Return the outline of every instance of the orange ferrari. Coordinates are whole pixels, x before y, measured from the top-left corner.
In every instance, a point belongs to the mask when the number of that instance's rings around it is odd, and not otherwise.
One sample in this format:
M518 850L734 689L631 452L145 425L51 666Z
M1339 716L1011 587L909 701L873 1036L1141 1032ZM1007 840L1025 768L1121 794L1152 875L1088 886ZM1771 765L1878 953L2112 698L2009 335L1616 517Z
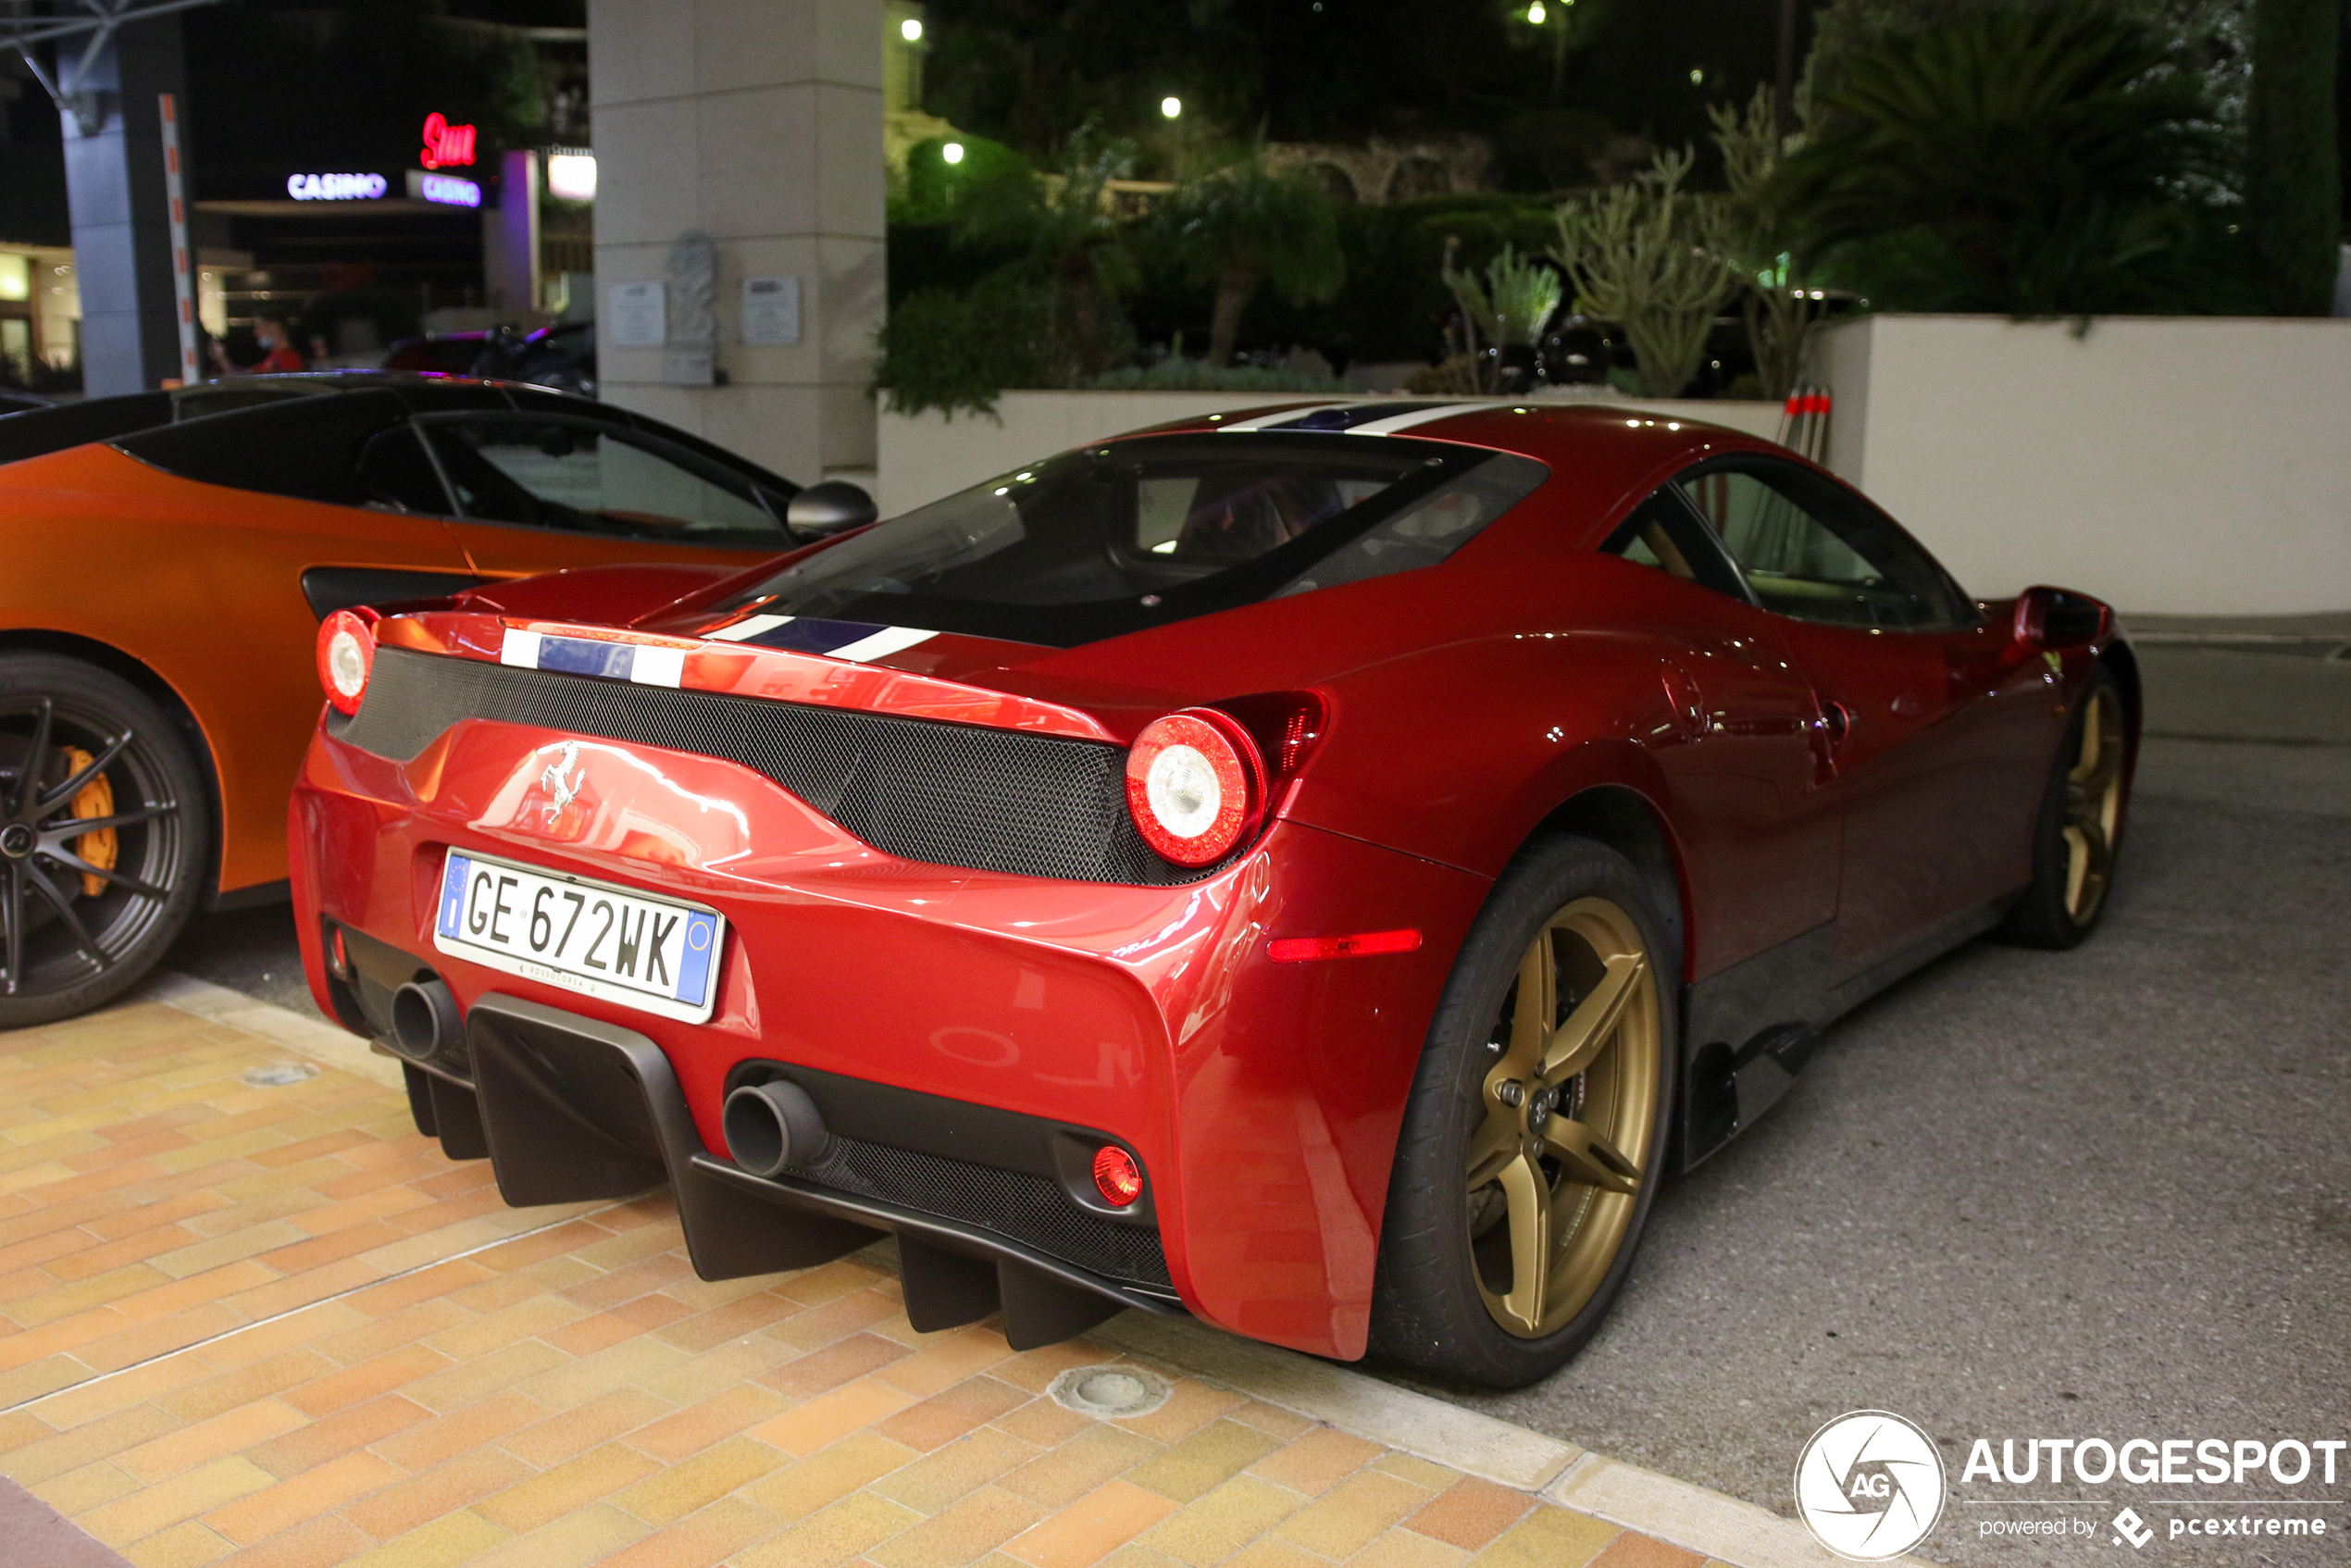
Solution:
M238 379L0 417L0 1028L34 1025L97 1006L135 982L198 911L265 902L286 890L286 800L320 704L313 655L318 620L337 609L438 597L486 580L626 562L678 572L680 593L709 581L708 564L737 567L790 547L795 522L870 519L872 504L848 485L801 487L694 437L615 407L526 386L426 376L342 373Z

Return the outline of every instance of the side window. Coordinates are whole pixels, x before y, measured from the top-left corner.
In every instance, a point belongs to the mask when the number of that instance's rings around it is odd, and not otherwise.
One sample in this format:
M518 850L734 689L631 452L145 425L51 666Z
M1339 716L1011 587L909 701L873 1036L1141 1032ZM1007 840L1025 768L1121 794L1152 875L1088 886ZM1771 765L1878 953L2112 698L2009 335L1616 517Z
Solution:
M465 516L472 518L616 536L722 547L782 548L788 541L778 521L742 479L684 452L673 452L591 420L486 416L428 421L424 424Z
M1719 538L1763 607L1796 619L1874 628L1941 631L1968 624L1967 609L1940 567L1882 515L1800 469L1737 467L1709 470L1677 481L1677 485Z
M373 438L404 421L407 412L398 397L387 389L365 390L280 399L268 404L194 417L119 438L116 448L155 467L190 480L355 508L381 502L362 479L359 467Z
M1669 491L1661 490L1637 505L1603 545L1602 551L1745 602L1749 598L1719 544L1701 527L1686 506Z
M371 437L363 449L358 467L359 482L367 498L363 504L369 509L430 515L446 514L452 510L449 499L425 450L420 434L411 426L402 425Z

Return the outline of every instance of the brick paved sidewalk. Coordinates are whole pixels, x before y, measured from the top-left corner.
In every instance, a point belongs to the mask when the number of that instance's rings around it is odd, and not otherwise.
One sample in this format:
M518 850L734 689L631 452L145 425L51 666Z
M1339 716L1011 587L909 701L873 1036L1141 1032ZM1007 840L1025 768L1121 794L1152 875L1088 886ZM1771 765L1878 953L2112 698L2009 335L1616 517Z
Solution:
M800 1273L710 1285L691 1274L665 1193L620 1203L512 1212L499 1201L487 1161L453 1164L410 1128L404 1100L362 1060L317 1068L260 1035L152 999L52 1027L0 1035L0 1472L139 1568L222 1562L282 1568L329 1564L814 1568L859 1562L879 1568L1293 1565L1698 1568L1703 1556L1157 1364L1173 1388L1163 1407L1122 1421L1075 1413L1046 1394L1057 1374L1084 1364L1144 1364L1101 1339L1014 1355L989 1325L926 1337L909 1328L885 1248Z

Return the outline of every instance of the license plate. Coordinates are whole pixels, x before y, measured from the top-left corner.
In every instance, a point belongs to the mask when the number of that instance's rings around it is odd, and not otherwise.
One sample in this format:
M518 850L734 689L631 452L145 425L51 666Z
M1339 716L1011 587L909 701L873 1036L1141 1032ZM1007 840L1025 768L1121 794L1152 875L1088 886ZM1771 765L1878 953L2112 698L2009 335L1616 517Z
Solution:
M705 908L454 850L447 854L434 932L436 949L499 970L683 1022L704 1023L713 1011L724 917Z

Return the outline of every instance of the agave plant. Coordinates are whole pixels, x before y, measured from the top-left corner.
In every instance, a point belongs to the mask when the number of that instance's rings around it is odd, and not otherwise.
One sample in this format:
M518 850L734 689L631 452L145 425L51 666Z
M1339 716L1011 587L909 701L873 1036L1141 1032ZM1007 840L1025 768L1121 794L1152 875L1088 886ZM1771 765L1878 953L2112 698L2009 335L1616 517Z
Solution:
M1534 345L1561 302L1562 291L1559 274L1536 256L1522 256L1507 242L1486 267L1483 282L1474 272L1453 266L1459 241L1449 236L1443 265L1443 278L1466 318L1487 346Z
M1736 287L1737 274L1727 254L1727 226L1720 200L1683 190L1694 156L1687 151L1659 154L1648 170L1632 180L1555 208L1558 244L1552 255L1574 283L1577 311L1621 326L1635 355L1638 378L1650 396L1673 397L1696 376L1711 323Z

